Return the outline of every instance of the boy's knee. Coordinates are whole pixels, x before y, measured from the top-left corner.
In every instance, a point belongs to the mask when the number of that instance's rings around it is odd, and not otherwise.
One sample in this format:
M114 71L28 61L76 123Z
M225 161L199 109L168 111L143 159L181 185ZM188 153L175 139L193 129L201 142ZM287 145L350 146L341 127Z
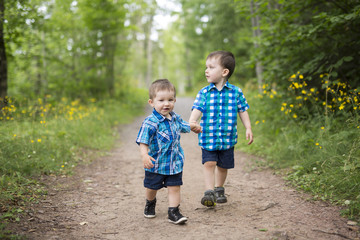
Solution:
M209 162L205 162L204 165L206 167L214 167L218 164L217 163L216 161L207 161Z
M218 166L217 167L218 171L222 172L226 172L229 170Z

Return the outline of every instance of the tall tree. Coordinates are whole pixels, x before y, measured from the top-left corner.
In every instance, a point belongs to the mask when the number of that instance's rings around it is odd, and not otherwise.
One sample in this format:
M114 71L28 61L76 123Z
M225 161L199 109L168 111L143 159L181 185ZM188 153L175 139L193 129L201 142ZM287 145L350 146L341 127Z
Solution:
M7 94L7 87L8 89L7 83L8 79L7 72L7 64L6 51L4 39L4 22L5 4L5 0L0 0L0 98L4 99ZM1 105L3 101L1 101L0 103L0 107Z
M259 48L259 45L258 40L259 42L261 36L260 23L260 18L259 14L256 14L256 13L258 9L258 2L254 3L254 0L251 0L250 3L251 19L252 27L253 31L254 43L255 50ZM263 67L261 63L257 57L256 61L256 65L255 69L258 82L259 90L260 91L261 91L261 87L263 84Z

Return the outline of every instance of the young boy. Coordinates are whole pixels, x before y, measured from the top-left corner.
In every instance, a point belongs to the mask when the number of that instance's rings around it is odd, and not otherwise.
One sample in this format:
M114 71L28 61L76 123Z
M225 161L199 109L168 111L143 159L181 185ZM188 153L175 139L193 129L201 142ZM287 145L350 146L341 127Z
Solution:
M232 53L224 51L217 51L209 54L206 60L206 65L205 76L210 84L199 91L193 105L191 115L189 121L192 131L199 134L199 144L202 149L202 161L204 168L205 184L206 190L201 202L204 206L211 207L216 205L216 203L224 203L228 201L225 195L224 185L227 175L228 169L234 168L234 146L237 142L237 112L246 130L246 139L249 140L248 144L253 143L253 135L249 116L246 110L250 108L240 88L230 84L228 80L231 76L235 67L235 59ZM197 123L201 116L200 125Z
M139 131L136 143L140 145L140 153L145 171L144 186L146 190L146 203L144 213L145 218L155 218L156 195L158 190L164 187L168 188L168 200L169 202L168 215L169 222L176 224L184 224L188 219L182 215L179 210L180 200L180 185L182 185L182 174L184 162L184 152L180 145L180 133L183 132L187 133L191 131L189 123L183 121L179 115L173 112L173 110L176 100L176 90L173 84L166 79L159 79L152 83L149 89L149 98L148 103L154 108L152 114L145 119Z

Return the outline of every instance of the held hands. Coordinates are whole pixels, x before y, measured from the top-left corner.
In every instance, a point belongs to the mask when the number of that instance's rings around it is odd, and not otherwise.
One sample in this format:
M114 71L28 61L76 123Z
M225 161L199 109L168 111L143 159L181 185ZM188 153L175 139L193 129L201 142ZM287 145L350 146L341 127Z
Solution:
M197 134L201 132L202 132L201 126L196 122L190 122L190 126L191 130L192 131Z
M142 156L142 159L144 168L149 169L153 168L154 166L153 162L155 162L155 159L150 156L147 154L146 154Z

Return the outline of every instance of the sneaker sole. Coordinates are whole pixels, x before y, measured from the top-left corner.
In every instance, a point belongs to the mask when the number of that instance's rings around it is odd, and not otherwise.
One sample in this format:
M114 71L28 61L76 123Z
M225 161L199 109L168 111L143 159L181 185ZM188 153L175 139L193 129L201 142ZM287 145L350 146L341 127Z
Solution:
M173 221L169 219L167 220L171 223L176 224L184 224L187 220L187 218L185 217L180 218L178 221Z
M144 217L147 218L155 218L157 216L155 215L145 215L144 213Z
M226 203L227 202L227 198L225 197L223 198L218 198L216 199L216 203Z
M204 198L201 200L201 204L208 207L212 207L216 205L216 202L210 199L204 199Z

